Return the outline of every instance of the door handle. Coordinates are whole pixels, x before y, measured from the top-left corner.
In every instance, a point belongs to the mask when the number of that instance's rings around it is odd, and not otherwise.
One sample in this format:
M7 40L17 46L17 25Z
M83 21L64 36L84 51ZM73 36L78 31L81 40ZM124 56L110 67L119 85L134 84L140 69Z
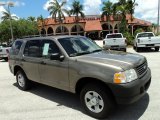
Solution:
M39 64L45 65L47 64L43 61Z

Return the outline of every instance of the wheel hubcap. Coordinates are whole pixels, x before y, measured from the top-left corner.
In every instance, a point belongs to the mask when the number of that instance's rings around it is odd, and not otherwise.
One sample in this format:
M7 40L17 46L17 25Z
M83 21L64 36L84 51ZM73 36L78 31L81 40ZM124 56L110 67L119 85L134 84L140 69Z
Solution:
M104 106L104 102L102 98L97 92L93 91L88 91L85 95L85 103L88 109L95 113L99 113L103 110Z
M24 87L25 83L24 78L22 74L19 74L18 77L18 84L21 86L19 87Z

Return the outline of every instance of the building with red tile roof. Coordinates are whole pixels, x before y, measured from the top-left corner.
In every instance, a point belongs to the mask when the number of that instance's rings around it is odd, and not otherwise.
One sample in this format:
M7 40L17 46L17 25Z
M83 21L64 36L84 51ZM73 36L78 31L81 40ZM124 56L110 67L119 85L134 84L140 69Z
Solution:
M40 30L41 34L55 35L83 35L89 37L93 39L98 39L103 38L107 35L105 34L114 33L120 32L119 31L119 25L121 21L121 18L114 18L112 15L109 19L109 20L105 17L103 18L99 15L89 15L84 18L79 18L79 20L77 23L75 17L66 17L63 21L62 23L58 22L51 18L49 18L45 19L43 23L41 22L39 22L39 32ZM133 34L136 29L139 28L144 28L151 27L152 25L152 23L137 18L133 18L133 20L129 14L128 16L127 14L126 19L128 22L128 28L129 28L131 33Z

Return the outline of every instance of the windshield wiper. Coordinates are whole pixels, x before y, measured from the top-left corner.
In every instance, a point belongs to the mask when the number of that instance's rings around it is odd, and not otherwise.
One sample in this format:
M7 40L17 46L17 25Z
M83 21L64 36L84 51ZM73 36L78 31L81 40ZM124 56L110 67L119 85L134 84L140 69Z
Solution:
M69 55L72 57L79 56L87 54L90 54L92 52L88 51L84 51L86 52L74 53Z

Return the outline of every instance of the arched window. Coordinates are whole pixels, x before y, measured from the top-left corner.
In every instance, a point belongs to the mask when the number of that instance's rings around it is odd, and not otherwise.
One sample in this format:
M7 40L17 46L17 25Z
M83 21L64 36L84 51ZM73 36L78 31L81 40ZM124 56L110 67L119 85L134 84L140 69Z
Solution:
M46 34L46 31L43 27L41 30L41 34L43 35Z
M47 34L53 34L54 33L52 27L49 27L47 31Z
M119 24L116 24L114 29L114 33L118 33L119 31Z
M69 34L69 30L64 26L61 26L57 27L56 31L56 35L60 34L63 35L68 35Z
M84 29L79 25L74 25L71 29L71 35L84 35Z
M106 23L102 25L102 29L103 29L101 34L103 35L100 35L104 38L105 38L107 34L113 33L113 29L111 25L107 23Z

